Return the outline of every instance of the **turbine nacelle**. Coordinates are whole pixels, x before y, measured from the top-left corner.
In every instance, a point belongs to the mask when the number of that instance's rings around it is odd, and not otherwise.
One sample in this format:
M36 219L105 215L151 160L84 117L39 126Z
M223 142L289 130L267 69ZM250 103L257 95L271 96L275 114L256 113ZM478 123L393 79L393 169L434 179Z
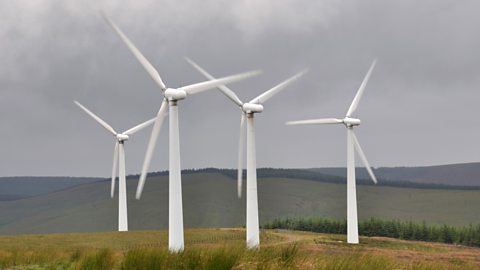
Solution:
M360 119L354 118L346 117L343 119L343 123L344 123L346 127L351 127L360 125L361 122Z
M242 110L246 113L258 113L262 112L264 108L263 107L261 104L249 103L244 103L242 106Z
M165 90L164 95L167 100L181 100L185 99L187 95L186 91L182 89L177 89L169 88Z
M129 138L129 136L124 134L118 134L116 135L116 139L117 139L119 143L123 143L123 142L128 140Z

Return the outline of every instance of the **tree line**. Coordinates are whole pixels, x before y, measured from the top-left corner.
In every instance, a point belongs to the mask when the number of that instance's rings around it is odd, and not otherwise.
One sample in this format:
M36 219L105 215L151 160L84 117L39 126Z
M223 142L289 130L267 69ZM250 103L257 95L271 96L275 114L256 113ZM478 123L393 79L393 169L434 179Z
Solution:
M480 247L480 224L457 227L446 225L440 225L426 224L426 222L418 223L412 221L386 220L373 218L359 222L359 235L368 236L377 236L388 237L406 240L412 240L430 242L437 242L470 246ZM347 234L347 225L346 220L343 221L324 218L315 218L290 218L276 219L269 223L264 225L263 228L268 229L283 229L338 234Z

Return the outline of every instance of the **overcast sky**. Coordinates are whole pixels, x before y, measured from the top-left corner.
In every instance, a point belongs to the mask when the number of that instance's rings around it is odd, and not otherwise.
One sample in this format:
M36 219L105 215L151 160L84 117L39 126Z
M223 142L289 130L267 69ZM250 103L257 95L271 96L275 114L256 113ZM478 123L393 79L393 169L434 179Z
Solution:
M115 140L71 101L78 100L118 130L125 130L154 116L161 102L161 92L120 40L106 24L98 12L103 9L124 31L158 70L169 87L176 87L205 80L182 58L188 55L216 77L254 69L265 70L261 76L230 85L245 102L306 67L311 70L307 75L264 104L264 112L256 115L257 163L259 167L313 167L346 166L346 129L342 126L285 126L284 121L326 117L343 117L373 59L378 56L378 62L356 113L363 123L355 129L357 136L372 166L412 166L479 161L479 157L480 43L479 1L413 0L392 1L378 0L355 1L309 0L179 1L175 0L151 1L46 1L17 0L0 2L0 176L37 175L109 176ZM236 166L240 110L217 90L191 96L179 104L182 168L223 167L232 168ZM127 174L139 173L150 132L148 128L134 135L126 144ZM150 170L166 170L168 165L168 125L164 125Z

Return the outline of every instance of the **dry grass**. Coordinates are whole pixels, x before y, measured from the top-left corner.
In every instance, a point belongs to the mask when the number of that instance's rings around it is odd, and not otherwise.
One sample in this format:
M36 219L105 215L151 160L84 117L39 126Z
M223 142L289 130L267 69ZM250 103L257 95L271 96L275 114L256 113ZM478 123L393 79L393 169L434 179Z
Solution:
M186 248L184 253L170 254L167 249L167 231L156 231L67 234L10 236L0 237L0 269L183 269L348 269L403 269L407 270L446 269L480 269L480 249L449 245L407 241L376 237L368 238L362 236L360 245L349 245L345 243L345 236L313 233L268 230L262 232L262 247L258 250L245 250L244 245L245 230L239 229L195 229L186 231Z

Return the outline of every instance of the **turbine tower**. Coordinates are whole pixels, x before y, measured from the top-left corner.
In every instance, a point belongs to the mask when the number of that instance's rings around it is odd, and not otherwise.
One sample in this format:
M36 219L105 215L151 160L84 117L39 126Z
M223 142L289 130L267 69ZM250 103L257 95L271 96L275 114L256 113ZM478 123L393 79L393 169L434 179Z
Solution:
M357 205L356 192L355 159L355 148L364 164L372 180L376 184L377 180L357 139L353 130L354 127L360 125L360 119L353 117L353 113L354 113L365 89L367 83L376 64L376 60L374 60L370 67L351 104L344 118L343 119L331 118L317 119L287 122L286 125L306 125L329 124L344 124L347 129L347 242L353 244L359 244L358 229Z
M114 197L117 163L119 166L119 203L118 226L118 231L128 231L127 199L125 166L125 156L124 143L128 140L131 135L152 124L155 120L155 118L149 120L136 126L121 133L117 133L113 128L99 117L75 100L74 103L77 105L114 136L116 141L114 151L112 172L111 187L111 198Z
M234 75L211 81L207 81L177 88L167 88L160 76L158 72L153 66L142 54L113 21L103 14L105 19L141 64L163 93L164 97L157 115L149 142L135 198L140 199L145 182L149 166L157 139L168 107L169 113L169 250L173 252L183 251L184 247L183 218L181 176L179 135L178 118L178 101L185 99L189 95L198 93L215 88L219 86L242 80L259 74L261 71L255 71Z
M259 113L263 111L263 103L306 73L308 71L304 70L258 96L247 103L242 102L236 94L230 89L223 85L218 87L226 96L240 108L241 114L238 160L237 187L238 198L241 198L242 186L243 157L245 137L245 117L247 124L247 176L246 201L247 205L246 230L246 242L248 248L258 248L260 243L259 232L258 201L257 187L255 134L254 121L254 114ZM186 59L189 63L208 79L215 80L215 78L197 64L187 57Z

